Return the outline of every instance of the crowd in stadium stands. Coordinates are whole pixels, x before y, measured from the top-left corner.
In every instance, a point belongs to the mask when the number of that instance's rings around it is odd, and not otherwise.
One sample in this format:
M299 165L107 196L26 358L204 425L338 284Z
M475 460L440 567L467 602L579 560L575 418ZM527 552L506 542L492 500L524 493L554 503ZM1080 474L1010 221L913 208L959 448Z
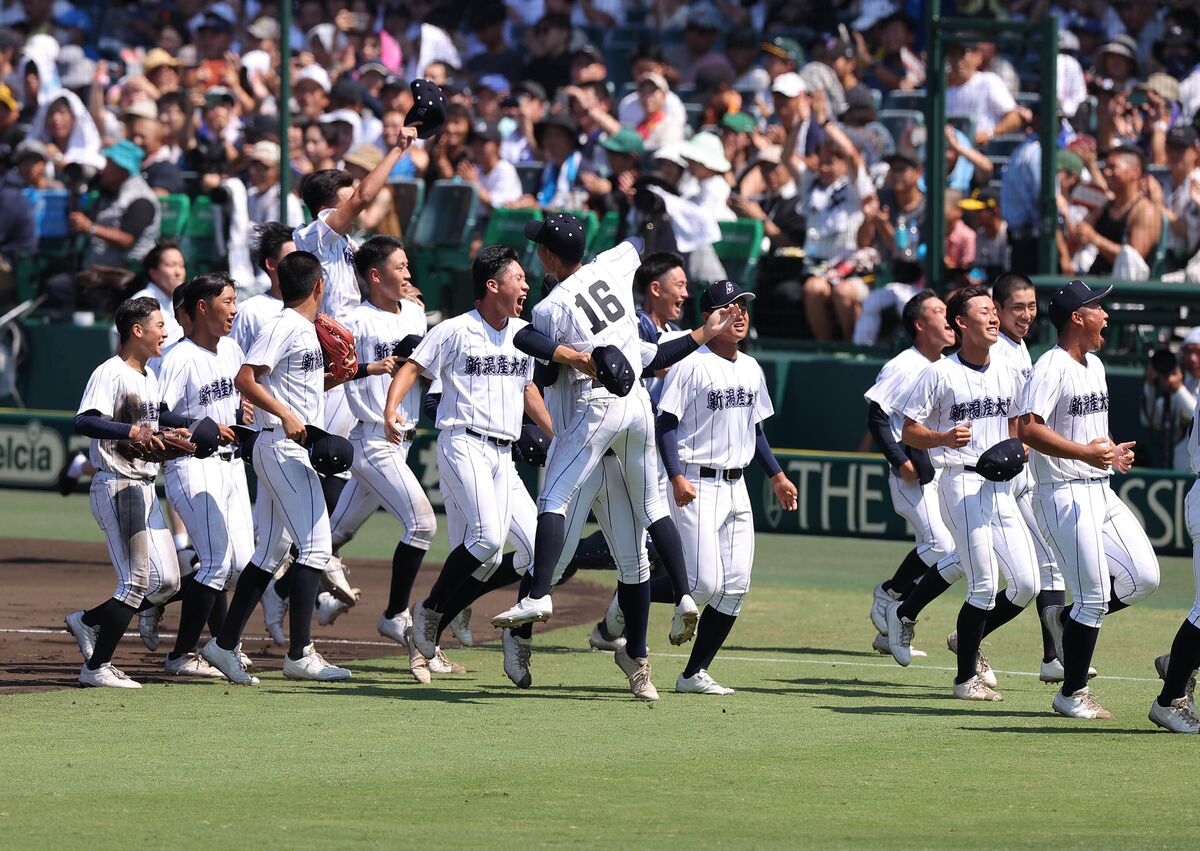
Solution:
M403 0L297 1L291 38L292 124L284 163L279 139L280 8L273 0L74 3L22 0L0 10L0 150L9 165L0 187L0 300L11 301L21 257L75 235L85 248L73 263L40 276L42 289L65 316L82 303L79 271L135 268L177 221L180 195L211 217L215 253L248 293L261 287L246 247L253 222L306 219L296 189L307 173L338 166L361 178L395 141L412 100L408 82L421 76L442 85L449 103L441 135L411 149L394 168L391 185L359 219L358 234L408 235L413 207L406 187L456 180L477 188L477 248L497 211L551 209L594 213L613 240L634 232L686 256L692 282L752 274L760 334L872 345L897 332L899 312L938 262L952 286L988 280L1001 269L1037 272L1041 143L1038 137L1041 80L1034 42L1018 36L947 46L946 127L925 127L926 40L921 0ZM942 0L942 15L1026 19L1059 15L1055 160L1058 219L1054 273L1200 283L1200 21L1195 0ZM926 180L946 179L945 245L926 244ZM945 133L945 174L924 173L929 133ZM753 235L749 258L727 250L738 232ZM294 192L280 203L279 170L292 170Z

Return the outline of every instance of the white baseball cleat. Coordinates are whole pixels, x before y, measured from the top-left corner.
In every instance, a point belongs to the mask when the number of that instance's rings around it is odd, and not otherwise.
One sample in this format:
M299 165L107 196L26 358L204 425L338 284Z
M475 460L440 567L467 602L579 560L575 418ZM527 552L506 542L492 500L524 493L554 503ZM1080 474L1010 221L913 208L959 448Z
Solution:
M317 618L319 625L324 626L332 625L340 615L349 610L351 606L331 593L322 591L317 596Z
M651 674L651 666L647 658L634 658L629 656L624 647L614 652L614 660L629 679L630 689L634 696L641 700L654 701L659 698L658 692L650 680Z
M898 613L901 602L892 602L887 608L887 615L888 627L887 638L890 652L896 662L902 666L908 666L912 660L911 644L915 631L916 621L903 620Z
M510 628L502 631L503 661L504 674L519 688L524 689L530 688L532 681L530 671L531 640L516 636Z
M90 659L94 652L95 645L99 631L83 622L84 610L78 610L67 615L64 619L67 630L76 640L85 662Z
M953 694L955 698L964 700L994 702L1003 701L1003 696L984 683L981 676L977 675L963 683L956 683L953 687Z
M405 632L404 640L409 656L409 670L415 681L420 684L429 684L431 680L431 672L427 659L416 647L412 638L412 630L410 626Z
M422 655L428 659L436 655L436 650L441 614L420 604L414 609L411 633L415 645Z
M450 621L449 626L452 633L459 641L463 646L470 647L476 646L477 642L473 635L470 624L472 609L468 606Z
M716 695L730 695L735 693L734 689L725 687L713 680L706 670L702 669L690 677L684 677L682 673L678 676L675 687L676 692Z
M279 596L275 589L275 582L273 578L265 589L261 599L265 627L272 640L276 645L283 646L287 643L283 629L283 622L287 614L289 604L287 600Z
M981 652L977 654L976 665L976 673L983 683L989 688L994 689L997 685L997 680L994 672L991 668L988 658ZM957 632L956 629L947 635L946 641L948 650L956 656L958 655Z
M321 575L322 583L326 591L349 606L356 605L362 595L360 589L351 587L348 578L348 569L340 557L332 555Z
M1165 680L1169 669L1170 659L1170 652L1155 658L1154 662L1157 674L1160 679ZM1197 680L1196 671L1192 671L1189 677L1185 689L1185 696L1192 704L1194 711L1195 707L1194 696ZM1089 679L1094 676L1093 669L1089 669Z
M675 607L669 637L670 643L677 646L692 640L695 634L699 618L699 611L692 597L685 594Z
M250 657L241 650L241 644L239 643L236 653L239 661L243 668L248 671L254 667L254 664Z
M434 657L428 661L430 672L434 674L459 674L466 673L466 667L460 664L450 661L445 655L439 646Z
M1089 688L1084 687L1070 696L1064 695L1061 690L1056 692L1052 701L1052 708L1056 713L1068 717L1089 720L1097 719L1102 720L1112 719L1114 716L1100 705L1095 696L1091 694Z
M625 646L626 640L623 635L618 635L614 638L607 630L606 621L602 620L595 625L589 637L588 642L593 649L613 652L620 648Z
M330 664L315 650L315 646L311 643L304 648L302 659L296 660L285 654L282 670L284 677L291 679L318 681L339 681L351 678L351 671Z
M241 646L240 642L234 650L225 650L218 645L214 637L201 649L200 654L203 659L223 674L230 682L240 685L259 685L258 677L250 676L242 666L239 656Z
M605 614L604 623L605 629L609 636L623 636L625 627L625 619L619 603L619 598L615 592Z
M154 606L138 614L138 632L146 648L151 651L156 651L159 644L158 628L164 612L162 606Z
M1043 624L1049 633L1054 644L1056 656L1060 661L1064 658L1063 645L1063 626L1061 620L1061 616L1064 606L1050 605L1044 608L1041 614Z
M187 653L177 659L167 658L164 664L164 670L168 675L204 678L224 678L223 674L216 668L207 662L196 653Z
M385 614L381 616L377 629L380 635L391 639L402 645L406 643L406 638L405 634L411 625L411 613L406 609L389 619Z
M1041 662L1039 674L1039 680L1046 683L1058 683L1063 681L1065 674L1062 664L1056 657L1048 661Z
M553 611L551 596L547 595L539 598L524 597L513 607L493 617L491 622L494 627L509 629L535 622L546 622L551 618Z
M1195 708L1186 695L1172 701L1170 707L1161 707L1156 698L1152 703L1148 716L1149 720L1158 726L1171 732L1196 734L1200 732L1200 720L1197 716Z
M107 687L131 689L138 689L142 688L141 684L133 680L123 672L113 666L111 662L103 664L94 670L88 668L86 664L81 668L79 679L80 684L85 687Z
M883 655L891 655L891 652L887 635L883 633L877 633L872 643L872 648L877 652Z
M883 588L883 584L881 583L874 588L873 595L873 602L870 614L870 618L877 631L886 636L888 627L886 613L886 609L889 604L898 600L891 593Z

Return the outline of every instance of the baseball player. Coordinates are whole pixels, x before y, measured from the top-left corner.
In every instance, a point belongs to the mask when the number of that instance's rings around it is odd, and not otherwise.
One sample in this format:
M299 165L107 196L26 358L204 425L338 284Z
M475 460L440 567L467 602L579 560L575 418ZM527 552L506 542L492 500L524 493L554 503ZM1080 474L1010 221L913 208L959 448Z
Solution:
M1017 390L1011 369L992 363L989 352L999 335L999 320L988 287L970 286L954 292L947 305L947 319L961 339L960 351L925 368L900 408L905 420L902 435L906 445L929 450L934 467L942 470L938 486L944 516L954 541L957 558L968 579L968 592L957 621L958 672L952 689L956 699L996 702L1003 699L980 675L978 653L983 637L1018 615L1037 595L1038 579L1033 546L1012 495L1010 483L987 480L975 469L979 458L988 449L1015 435L1015 395ZM890 603L887 610L889 646L900 665L908 665L915 619L906 616L907 601ZM1000 595L998 581L1002 571L1008 589Z
M389 599L378 625L379 633L403 645L410 621L409 596L416 574L437 530L433 508L406 460L420 415L421 387L416 383L402 399L400 413L404 424L399 445L387 440L383 409L395 367L427 330L426 314L417 302L403 298L411 286L411 274L403 242L392 237L378 236L365 243L354 257L358 273L368 285L369 299L351 312L348 325L354 336L359 362L372 364L376 374L346 384L347 400L356 421L348 436L355 449L352 480L342 492L331 518L333 550L343 546L382 504L405 528L394 554Z
M514 607L493 618L493 625L511 628L552 616L550 592L555 569L565 545L565 514L576 493L610 448L618 455L626 478L626 489L641 524L648 531L673 583L675 608L671 637L674 644L691 639L700 612L686 590L686 570L679 534L658 491L652 433L653 427L649 396L642 392L620 397L590 380L576 380L572 389L577 408L567 429L556 434L547 459L545 482L539 501L538 527L531 586ZM643 361L632 296L633 276L639 265L637 250L629 241L601 254L595 262L581 267L585 241L582 225L568 214L553 214L542 221L527 223L525 236L539 245L538 256L547 272L562 281L534 309L534 326L555 341L586 352L602 345L615 347L627 366ZM649 572L636 578L619 576L618 593L625 621L626 645L615 652L615 661L630 680L632 692L641 699L657 699L644 643L650 598ZM717 313L719 318L731 324L732 313Z
M903 310L903 324L914 345L889 361L880 371L874 384L864 395L868 403L868 429L890 466L889 487L894 510L911 524L915 532L916 546L905 557L892 577L875 587L870 618L876 628L875 649L888 654L886 608L892 602L905 599L928 569L933 568L953 550L953 540L943 520L938 489L938 472L934 469L927 450L905 446L902 440L904 420L900 407L924 370L931 364L941 360L943 350L955 344L954 332L946 322L946 305L933 291L923 290L910 299ZM910 655L921 653L910 648Z
M1197 591L1194 605L1175 635L1169 654L1156 658L1155 664L1164 682L1160 694L1151 705L1148 718L1156 725L1172 732L1189 733L1200 733L1200 721L1194 701L1195 671L1200 665L1200 479L1196 479L1188 493L1185 502L1187 527L1193 542L1193 568ZM1200 429L1193 428L1187 442L1191 471L1200 477Z
M180 623L174 648L164 666L167 674L218 677L222 674L195 653L202 629L218 602L224 603L224 594L254 553L254 538L245 468L232 449L236 438L233 428L241 401L234 382L243 361L242 349L228 335L236 319L236 290L233 280L221 272L198 276L187 283L183 305L190 323L190 333L164 356L160 375L165 417L169 414L187 424L208 416L219 426L223 448L207 458L183 457L166 463L165 482L168 499L183 519L199 559L197 572L184 582Z
M763 434L762 422L774 413L763 372L754 358L737 350L749 331L748 303L755 297L731 281L716 281L701 295L701 310L706 317L718 308L730 307L738 314L731 327L707 342L707 346L669 370L663 382L657 425L659 450L673 490L672 513L683 540L690 594L703 608L689 660L675 683L677 692L722 695L734 693L710 677L708 669L732 629L749 588L755 541L751 504L742 473L754 458L765 468L781 506L788 511L797 509L797 490L780 467Z
M496 557L509 534L513 511L511 445L520 435L524 410L548 433L552 430L544 403L533 382L533 358L517 348L515 337L527 324L519 317L529 290L515 250L500 245L483 248L473 263L472 280L476 309L440 323L428 334L392 378L384 408L388 440L400 446L412 424L402 414L401 403L422 374L440 382L441 395L437 413L439 474L444 501L455 506L463 528L450 528L452 549L428 597L414 610L411 634L417 650L428 659L434 657L440 624L451 599L469 577L485 565L497 564ZM576 353L568 353L582 366L587 366Z
M1111 718L1088 688L1088 671L1105 614L1121 610L1154 591L1159 585L1159 565L1148 538L1130 510L1108 485L1111 467L1126 473L1134 463L1133 442L1115 444L1108 431L1108 391L1103 363L1092 353L1100 349L1107 316L1099 302L1112 288L1093 290L1081 281L1073 281L1053 294L1048 313L1058 333L1058 344L1037 360L1023 402L1019 425L1019 438L1029 447L1035 485L1034 506L1037 520L1075 601L1069 609L1050 604L1041 615L1055 640L1064 671L1063 686L1053 697L1052 708L1061 715L1082 719Z
M95 369L86 387L76 417L76 431L91 438L90 459L96 471L91 484L92 513L105 535L118 582L112 597L89 611L74 611L65 618L68 629L77 640L85 661L78 680L85 686L140 688L139 684L116 668L111 661L120 638L143 603L164 603L179 587L178 565L153 484L160 465L138 458L137 447L163 449L156 435L160 403L157 377L146 365L150 359L160 357L166 333L161 310L153 298L126 299L116 310L115 322L119 338L118 353Z
M134 294L131 298L150 297L156 300L163 317L167 338L163 346L164 351L184 336L183 328L176 318L172 297L175 290L185 282L187 275L185 258L179 247L173 241L158 241L141 262L148 282L146 286ZM152 358L149 366L157 372L160 358Z
M297 250L279 262L278 273L285 309L264 327L247 354L234 382L238 391L255 405L255 424L261 429L253 446L253 462L259 485L255 522L257 545L253 557L240 576L221 633L202 648L202 656L236 684L258 684L242 667L238 656L241 632L292 540L299 551L291 570L290 645L282 667L285 677L312 680L338 680L350 678L352 672L326 663L311 642L311 622L321 577L331 552L329 520L317 473L304 446L308 426L323 423L325 379L323 355L313 322L325 294L321 263L313 254Z
M255 260L270 282L269 290L239 303L230 337L245 352L249 350L264 325L283 310L283 304L278 275L278 263L287 255L296 250L292 228L277 222L256 225L253 246Z

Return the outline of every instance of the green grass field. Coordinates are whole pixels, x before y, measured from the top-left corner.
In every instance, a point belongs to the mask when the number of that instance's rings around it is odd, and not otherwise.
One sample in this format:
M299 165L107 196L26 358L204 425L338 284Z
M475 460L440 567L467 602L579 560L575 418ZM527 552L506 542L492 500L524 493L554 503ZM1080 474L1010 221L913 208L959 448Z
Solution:
M986 707L950 698L951 657L943 644L961 597L957 587L927 610L914 643L930 653L905 670L871 651L870 590L906 550L902 543L760 535L751 598L712 674L739 692L728 698L676 695L671 688L684 659L672 651L652 655L661 700L652 706L633 702L609 654L587 652L585 627L542 633L534 654L534 690L519 693L502 677L498 646L455 652L473 673L417 687L392 659L353 664L354 681L343 685L299 685L269 674L256 689L209 683L149 687L140 692L74 690L0 698L0 847L96 846L269 847L390 846L700 846L909 847L1182 846L1192 831L1181 802L1193 785L1196 740L1155 732L1145 714L1158 688L1151 659L1166 649L1194 594L1191 571L1183 558L1163 561L1164 584L1155 596L1104 625L1093 688L1117 718L1107 722L1074 722L1050 714L1051 688L1035 679L1040 643L1033 615L1025 614L986 644L1006 700ZM84 499L2 492L0 535L98 539ZM386 558L394 544L390 520L377 515L346 554ZM668 651L669 612L662 608L651 620L651 649Z

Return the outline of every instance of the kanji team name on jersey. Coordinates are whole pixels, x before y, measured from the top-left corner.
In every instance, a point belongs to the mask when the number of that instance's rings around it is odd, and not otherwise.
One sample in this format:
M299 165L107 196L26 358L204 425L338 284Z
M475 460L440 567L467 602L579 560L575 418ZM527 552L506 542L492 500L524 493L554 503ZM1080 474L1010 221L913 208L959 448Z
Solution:
M325 368L324 354L321 349L306 350L302 355L301 366L301 370L306 373L318 370L324 372Z
M956 423L966 420L977 420L986 418L997 417L1009 418L1015 415L1012 398L996 398L988 396L981 399L974 399L969 402L952 404L949 418Z
M466 375L499 376L512 376L525 374L529 368L529 357L512 357L501 355L472 356L468 355L465 359L464 371Z
M751 408L755 406L757 398L757 391L738 386L712 390L707 391L707 408L712 411L737 408Z
M218 401L232 397L236 392L234 381L227 377L221 377L204 386L199 389L199 405L207 407Z
M157 402L144 401L139 398L131 396L125 399L118 416L113 418L119 422L143 425L155 425L158 421L159 406Z
M1068 409L1068 415L1076 417L1109 411L1109 395L1105 393L1093 393L1072 396Z

